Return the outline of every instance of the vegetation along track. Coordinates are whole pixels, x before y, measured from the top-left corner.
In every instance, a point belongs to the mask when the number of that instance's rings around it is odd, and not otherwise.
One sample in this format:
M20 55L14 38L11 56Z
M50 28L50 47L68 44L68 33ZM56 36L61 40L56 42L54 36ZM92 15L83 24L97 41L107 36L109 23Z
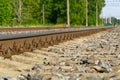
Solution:
M11 55L17 54L21 54L23 52L28 51L32 51L34 49L40 49L44 47L47 47L52 45L57 44L64 41L70 40L74 38L81 37L79 36L84 36L96 33L102 31L109 29L111 28L105 28L101 27L103 28L67 28L51 29L46 29L42 30L44 29L39 30L37 29L33 29L33 32L31 27L30 32L28 28L27 30L26 28L27 32L23 31L24 32L20 32L18 29L16 33L13 32L12 34L10 33L5 33L4 31L4 34L0 33L0 56L6 57L7 58L11 57ZM14 28L13 30L15 31ZM6 30L8 30L7 28ZM22 28L21 30L23 30ZM37 30L39 31L36 31Z

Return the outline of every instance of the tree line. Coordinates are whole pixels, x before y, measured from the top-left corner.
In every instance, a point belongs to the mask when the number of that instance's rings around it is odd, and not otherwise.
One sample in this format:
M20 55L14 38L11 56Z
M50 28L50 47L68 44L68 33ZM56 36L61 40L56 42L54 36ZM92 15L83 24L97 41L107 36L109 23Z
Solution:
M66 3L67 5L67 0L0 0L0 25L8 25L12 26L17 25L33 25L50 24L66 24L67 22L67 8ZM69 5L70 3L70 23L73 25L83 25L83 27L86 23L86 1L84 0L70 0ZM91 25L95 25L96 23L96 3L97 1L98 15L98 22L100 25L102 21L99 16L101 12L104 2L104 0L88 0L88 22L89 26Z

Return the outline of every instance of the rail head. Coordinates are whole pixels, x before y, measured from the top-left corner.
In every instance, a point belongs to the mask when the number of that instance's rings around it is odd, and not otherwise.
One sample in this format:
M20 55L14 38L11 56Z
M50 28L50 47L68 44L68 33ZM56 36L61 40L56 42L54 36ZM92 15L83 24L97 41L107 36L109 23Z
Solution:
M88 28L70 28L56 29L50 29L46 30L48 29L44 30L37 30L29 31L25 31L11 32L6 32L0 33L0 41L12 39L20 38L31 37L45 35L55 34L66 33L76 32L88 30L94 30L101 29L105 29L114 28L112 27L91 27L93 28L90 27Z

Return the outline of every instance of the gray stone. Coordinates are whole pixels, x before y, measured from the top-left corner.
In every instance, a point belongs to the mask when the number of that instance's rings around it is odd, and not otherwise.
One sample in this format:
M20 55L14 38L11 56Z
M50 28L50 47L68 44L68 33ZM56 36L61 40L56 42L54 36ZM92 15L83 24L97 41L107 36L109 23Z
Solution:
M2 78L4 79L2 80L22 80L19 78L7 76Z
M110 71L105 67L98 66L95 66L91 67L91 69L95 69L97 72L102 73L109 73Z
M44 70L43 66L39 64L36 64L30 69L34 70L38 70L39 69Z
M50 80L58 80L60 79L56 76L54 76L49 79Z
M31 80L42 80L43 76L44 75L33 75L35 76L31 76Z
M120 61L120 54L118 54L117 57Z
M94 63L98 66L107 67L109 66L109 62L108 64L106 63L102 60L98 60Z
M66 62L64 61L63 61L58 64L61 66L65 66Z
M0 80L4 80L1 76L0 79Z
M4 60L4 57L0 56L0 60Z
M102 78L96 77L87 77L86 80L104 80Z
M20 75L17 77L17 78L21 80L27 80L24 76Z

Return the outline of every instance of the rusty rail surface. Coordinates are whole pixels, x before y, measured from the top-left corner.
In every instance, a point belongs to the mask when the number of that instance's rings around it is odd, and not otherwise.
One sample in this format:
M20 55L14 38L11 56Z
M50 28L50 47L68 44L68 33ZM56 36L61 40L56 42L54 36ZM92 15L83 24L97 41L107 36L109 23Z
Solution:
M65 29L60 28L62 29L56 29L58 30L53 29L42 31L44 30L40 30L36 32L32 31L28 31L27 33L14 33L16 34L12 33L12 34L8 36L3 36L6 35L8 35L8 34L0 34L0 55L1 56L8 58L12 56L13 55L21 54L23 52L27 51L31 51L36 48L39 49L60 43L61 42L69 40L83 36L87 36L91 34L94 34L98 32L103 31L110 29L112 28L63 28ZM1 35L2 35L3 35L2 37Z

